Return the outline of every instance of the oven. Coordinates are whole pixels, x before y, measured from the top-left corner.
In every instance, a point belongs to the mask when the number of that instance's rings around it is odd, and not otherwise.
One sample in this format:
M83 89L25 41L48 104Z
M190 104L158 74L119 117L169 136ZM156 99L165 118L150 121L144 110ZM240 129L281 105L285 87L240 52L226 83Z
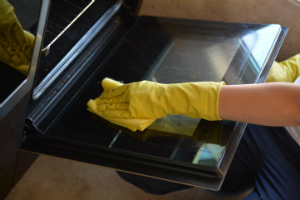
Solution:
M43 0L40 4L38 19L32 26L36 34L35 45L33 49L31 64L27 75L22 74L23 79L11 86L11 91L4 93L0 109L1 129L13 123L16 137L14 155L18 150L22 139L21 151L32 152L65 158L111 168L117 170L213 190L219 190L225 177L246 125L243 123L225 120L219 121L207 121L203 119L194 119L183 116L169 116L157 120L145 130L133 132L128 129L111 123L89 112L86 105L89 100L97 98L103 90L100 82L107 77L127 83L148 80L164 83L174 83L204 81L225 81L227 85L258 83L263 83L287 33L287 29L277 24L256 24L234 23L138 16L134 13L139 8L140 1L113 0L107 1L75 0ZM3 129L1 138L9 130ZM8 160L3 168L9 164Z

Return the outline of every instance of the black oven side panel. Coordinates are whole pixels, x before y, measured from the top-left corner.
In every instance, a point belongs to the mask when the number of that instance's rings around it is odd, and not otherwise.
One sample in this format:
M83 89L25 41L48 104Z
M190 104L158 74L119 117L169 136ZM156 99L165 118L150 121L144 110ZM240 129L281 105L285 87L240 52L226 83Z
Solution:
M23 130L27 109L31 93L31 91L29 91L17 105L0 121L0 199L3 199L7 195L10 190L12 186L15 166L17 157L19 151L20 145L23 135Z

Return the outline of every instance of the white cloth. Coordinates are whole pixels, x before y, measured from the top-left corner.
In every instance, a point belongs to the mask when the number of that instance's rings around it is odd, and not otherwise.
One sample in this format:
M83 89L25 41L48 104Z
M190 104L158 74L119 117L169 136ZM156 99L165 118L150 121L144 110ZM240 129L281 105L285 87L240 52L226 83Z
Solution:
M286 127L286 129L294 140L300 145L300 127ZM300 81L300 76L299 76L294 83L298 83L299 85Z

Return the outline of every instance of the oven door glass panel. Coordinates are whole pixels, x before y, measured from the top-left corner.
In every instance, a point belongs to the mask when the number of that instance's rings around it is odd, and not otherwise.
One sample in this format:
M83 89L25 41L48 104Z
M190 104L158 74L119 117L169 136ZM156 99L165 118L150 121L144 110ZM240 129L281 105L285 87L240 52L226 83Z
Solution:
M134 132L106 121L86 110L88 100L98 97L102 91L101 82L103 78L109 77L129 83L146 79L163 83L175 83L197 81L224 81L228 84L256 83L265 67L271 54L274 54L274 47L282 30L281 25L257 25L191 21L184 20L159 19L148 17L143 17L138 19L127 35L123 38L104 63L100 65L91 78L82 86L75 86L78 90L72 100L62 111L46 130L44 136L90 146L106 148L113 151L118 151L175 164L212 171L218 168L229 145L234 131L235 122L225 120L218 122L211 122L201 119L192 119L182 116L169 116L156 122L143 132L138 131Z

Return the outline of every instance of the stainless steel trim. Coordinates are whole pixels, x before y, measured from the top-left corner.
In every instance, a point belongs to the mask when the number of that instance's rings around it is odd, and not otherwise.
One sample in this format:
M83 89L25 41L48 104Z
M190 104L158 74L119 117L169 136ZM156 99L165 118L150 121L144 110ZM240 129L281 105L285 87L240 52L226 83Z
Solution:
M34 87L33 95L33 99L36 99L40 97L43 93L54 81L69 65L77 56L77 55L81 53L88 44L95 36L107 23L115 14L118 11L122 4L122 0L118 0L117 3L108 10L106 12L95 24L75 45L58 64L51 71L35 89Z
M1 103L0 104L0 119L2 119L27 93L31 90L33 83L37 66L38 59L41 51L40 51L42 43L42 38L44 33L46 20L47 20L48 10L50 4L50 0L42 0L41 8L38 25L37 32L35 39L31 61L30 67L27 78L20 84L18 88L17 88Z
M79 17L95 2L95 0L91 0L91 2L76 16L62 31L49 43L51 44L48 44L44 49L40 50L45 53L43 54L46 56L49 54L51 45L65 32ZM74 3L73 5L75 6Z

